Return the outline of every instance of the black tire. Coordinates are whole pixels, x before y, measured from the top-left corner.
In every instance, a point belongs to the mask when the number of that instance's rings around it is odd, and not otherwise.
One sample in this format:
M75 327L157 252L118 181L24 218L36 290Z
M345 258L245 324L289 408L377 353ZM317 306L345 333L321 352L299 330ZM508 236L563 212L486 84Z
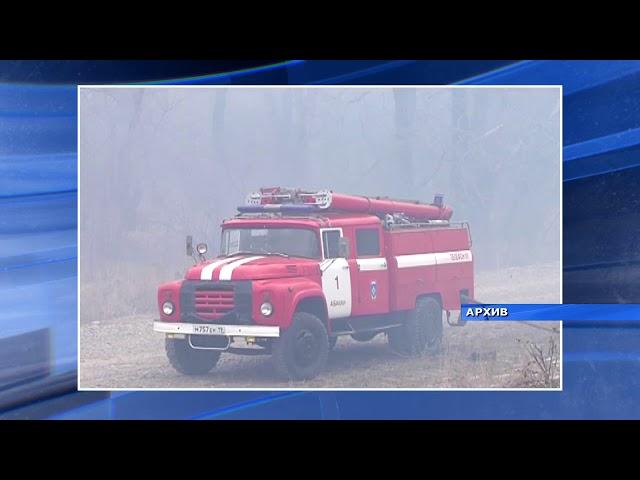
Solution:
M409 356L417 356L423 353L436 353L441 349L443 332L442 311L440 303L434 297L424 297L417 300L415 309L405 313L403 325L389 330L388 335L389 345L391 349L399 354Z
M328 339L329 350L332 351L335 347L337 343L338 337L339 336L329 336Z
M199 375L206 374L216 366L222 351L193 349L189 344L188 339L177 339L165 338L165 350L170 363L174 369L181 373L188 375Z
M355 333L350 336L356 341L361 342L367 342L371 340L380 333L379 331L375 331L373 332L365 332Z
M329 338L325 327L319 318L309 313L303 312L295 312L291 326L285 330L279 338L275 339L272 345L272 358L275 369L279 376L291 380L304 380L316 377L325 368L329 350Z

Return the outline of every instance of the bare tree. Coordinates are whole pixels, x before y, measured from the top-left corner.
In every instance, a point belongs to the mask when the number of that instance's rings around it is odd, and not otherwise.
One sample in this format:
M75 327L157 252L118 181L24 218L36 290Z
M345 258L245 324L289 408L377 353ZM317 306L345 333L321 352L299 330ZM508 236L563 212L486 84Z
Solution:
M397 88L393 90L395 110L395 143L394 156L390 170L393 188L395 195L406 195L408 191L413 195L413 138L415 131L416 90L412 88Z

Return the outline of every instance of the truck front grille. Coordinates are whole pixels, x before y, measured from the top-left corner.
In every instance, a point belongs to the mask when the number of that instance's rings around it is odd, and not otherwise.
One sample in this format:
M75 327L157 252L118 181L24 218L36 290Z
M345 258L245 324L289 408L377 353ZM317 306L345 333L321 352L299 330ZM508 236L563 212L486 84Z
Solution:
M182 321L195 323L210 322L229 324L250 324L252 320L251 314L252 304L252 283L248 281L233 282L229 281L198 281L188 280L183 282L180 292L181 317Z
M234 309L235 305L234 290L227 290L197 289L194 294L194 300L195 312L197 316L205 320L214 320L220 318Z

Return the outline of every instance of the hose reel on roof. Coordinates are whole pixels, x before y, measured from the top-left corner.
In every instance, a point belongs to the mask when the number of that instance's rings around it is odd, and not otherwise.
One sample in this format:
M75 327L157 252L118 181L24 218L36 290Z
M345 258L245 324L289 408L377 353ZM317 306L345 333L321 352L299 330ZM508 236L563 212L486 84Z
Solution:
M443 198L442 194L436 194L433 203L428 204L417 201L401 200L379 197L370 197L340 194L325 190L321 190L314 192L288 188L276 187L268 187L247 195L245 206L238 207L239 212L246 213L278 212L283 213L311 213L329 210L354 213L373 214L385 219L387 214L394 215L401 215L414 221L449 220L453 212L451 208L443 204Z

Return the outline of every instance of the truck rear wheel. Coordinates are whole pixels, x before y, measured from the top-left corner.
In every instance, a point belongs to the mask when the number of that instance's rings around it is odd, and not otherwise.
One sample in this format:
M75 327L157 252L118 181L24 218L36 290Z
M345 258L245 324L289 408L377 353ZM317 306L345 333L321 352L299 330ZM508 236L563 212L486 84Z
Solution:
M388 336L389 344L392 350L402 355L412 356L416 356L425 352L430 353L435 353L440 350L442 342L443 327L442 318L442 308L437 300L431 297L422 297L416 303L416 308L409 312L407 312L402 326L394 328L388 331Z
M272 348L272 358L276 371L280 376L292 380L301 380L315 378L325 368L329 350L329 338L325 327L319 318L309 313L303 312L295 312L291 326L283 332L279 338L275 339Z
M215 350L209 350L193 349L189 344L188 339L177 339L165 338L165 350L170 363L174 369L181 373L188 375L200 375L205 374L215 367L221 355L221 351Z

